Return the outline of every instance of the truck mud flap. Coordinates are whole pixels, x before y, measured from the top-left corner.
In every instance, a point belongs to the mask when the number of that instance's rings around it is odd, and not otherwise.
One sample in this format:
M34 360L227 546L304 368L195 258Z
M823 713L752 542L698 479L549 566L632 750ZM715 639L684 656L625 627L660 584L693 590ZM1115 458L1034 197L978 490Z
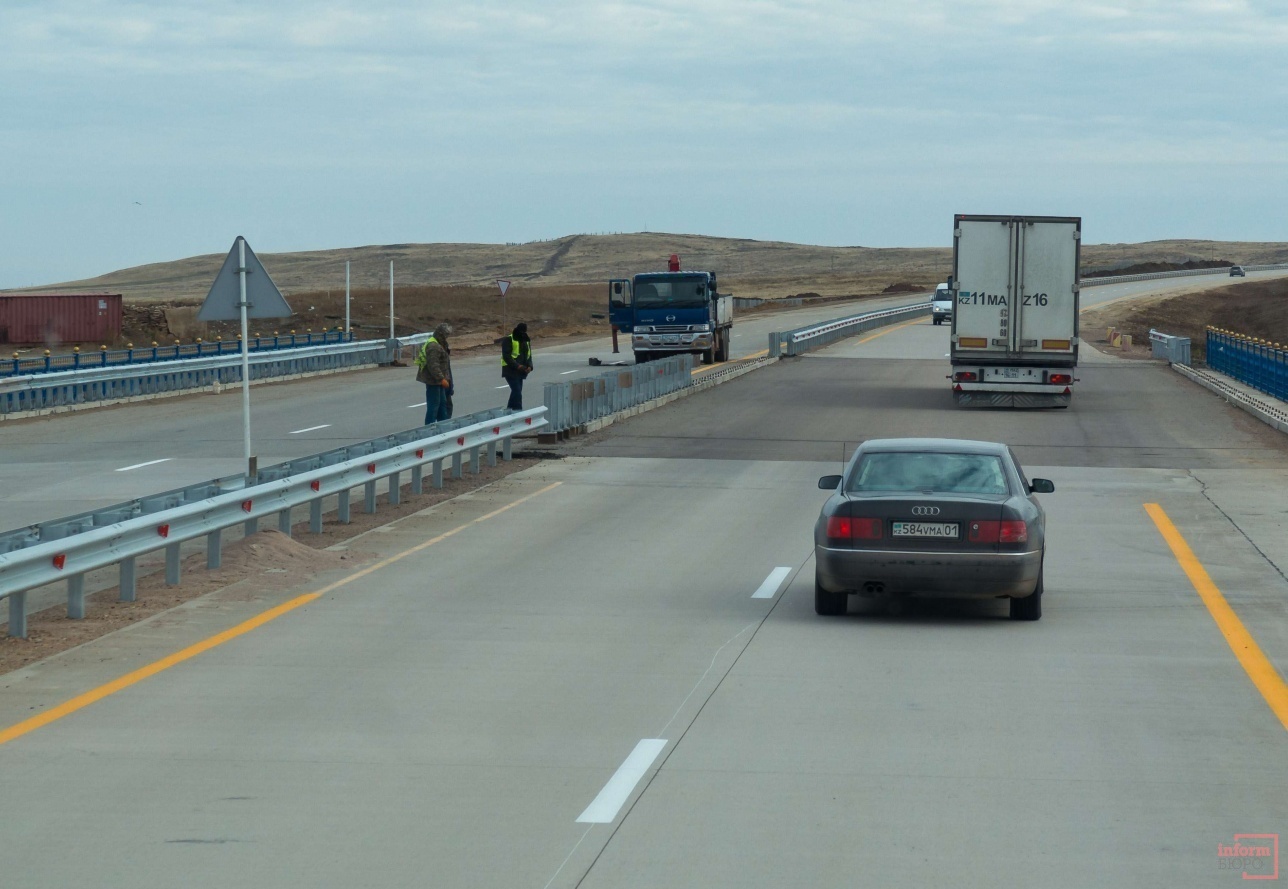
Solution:
M1047 408L1067 408L1071 403L1071 394L1059 393L1022 393L975 391L953 391L954 403L960 406L975 407Z

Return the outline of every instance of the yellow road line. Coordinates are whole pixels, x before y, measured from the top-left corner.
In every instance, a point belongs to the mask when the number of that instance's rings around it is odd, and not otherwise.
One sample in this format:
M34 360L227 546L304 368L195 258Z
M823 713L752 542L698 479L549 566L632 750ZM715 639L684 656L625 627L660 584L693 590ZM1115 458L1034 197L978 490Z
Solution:
M1147 503L1144 507L1207 608L1237 659L1284 727L1288 730L1288 685L1245 627L1170 519L1159 504Z
M886 334L903 328L911 325L924 322L927 319L921 318L918 318L898 324L886 327L868 336L859 339L855 344L863 344Z
M758 352L716 364L696 368L691 372L695 376L721 368L728 364L733 364L741 362L753 360L768 356L768 348Z
M0 746L86 707L163 671L247 633L328 593L440 542L476 524L486 521L559 486L563 482L555 482L524 497L404 551L398 553L316 591L299 596L227 630L73 698L45 712L0 731Z

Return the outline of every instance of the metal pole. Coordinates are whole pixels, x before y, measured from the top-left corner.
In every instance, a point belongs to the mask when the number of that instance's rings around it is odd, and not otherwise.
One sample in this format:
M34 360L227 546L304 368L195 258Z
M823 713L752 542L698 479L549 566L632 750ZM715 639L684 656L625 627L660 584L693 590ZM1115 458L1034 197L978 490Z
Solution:
M245 258L245 240L238 237L239 261L241 346L242 400L244 436L244 456L246 461L248 478L253 471L251 449L248 342L249 336L248 327L247 272Z
M394 319L394 285L393 281L394 267L394 263L391 259L389 270L389 287L390 309L390 322L389 337L391 340L395 338Z
M345 324L344 331L347 336L351 329L350 316L350 262L346 260L346 283L345 306Z

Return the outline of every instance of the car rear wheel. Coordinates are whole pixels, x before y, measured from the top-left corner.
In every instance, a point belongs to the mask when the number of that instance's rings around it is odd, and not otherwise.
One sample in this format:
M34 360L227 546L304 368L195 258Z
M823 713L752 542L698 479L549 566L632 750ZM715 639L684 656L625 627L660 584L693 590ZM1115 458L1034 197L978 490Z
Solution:
M819 583L816 574L815 591L815 610L817 615L830 616L842 615L846 613L848 604L848 594L844 592L835 593L824 590Z
M1037 584L1032 594L1023 598L1011 598L1010 603L1010 619L1015 620L1035 621L1040 619L1042 614L1043 569L1040 568Z

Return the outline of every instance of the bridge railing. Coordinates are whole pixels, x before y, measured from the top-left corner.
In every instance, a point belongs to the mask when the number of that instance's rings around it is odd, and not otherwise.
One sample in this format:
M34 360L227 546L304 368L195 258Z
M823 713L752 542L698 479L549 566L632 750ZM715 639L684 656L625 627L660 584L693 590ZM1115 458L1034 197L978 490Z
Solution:
M120 601L134 601L137 557L165 549L166 583L176 584L180 581L180 545L203 535L207 541L207 567L219 568L222 530L241 524L253 534L260 519L277 516L279 530L290 534L293 509L308 506L310 531L321 534L323 499L336 496L340 522L349 522L351 490L363 487L365 512L376 512L378 482L387 481L389 503L399 503L403 473L410 473L412 493L422 492L424 468L430 465L434 485L441 488L444 461L450 460L453 477L461 477L467 453L472 472L478 473L482 457L495 466L499 449L504 459L509 460L514 436L546 426L545 407L519 412L494 409L268 467L251 479L238 475L0 534L0 599L9 598L8 635L26 637L26 598L29 591L61 580L67 583L68 617L78 619L85 615L85 575L91 571L118 565Z
M769 357L791 357L829 345L842 339L872 330L931 314L931 303L926 302L885 310L861 314L784 332L771 332L768 337Z

